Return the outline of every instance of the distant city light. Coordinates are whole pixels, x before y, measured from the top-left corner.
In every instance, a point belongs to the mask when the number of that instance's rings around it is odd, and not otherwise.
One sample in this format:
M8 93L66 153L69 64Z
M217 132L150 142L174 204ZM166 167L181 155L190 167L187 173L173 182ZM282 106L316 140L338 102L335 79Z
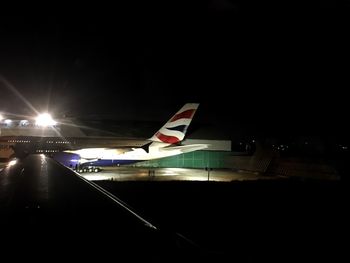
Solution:
M36 125L43 127L52 126L56 124L56 121L53 120L50 114L46 113L42 113L44 114L40 114L36 119Z

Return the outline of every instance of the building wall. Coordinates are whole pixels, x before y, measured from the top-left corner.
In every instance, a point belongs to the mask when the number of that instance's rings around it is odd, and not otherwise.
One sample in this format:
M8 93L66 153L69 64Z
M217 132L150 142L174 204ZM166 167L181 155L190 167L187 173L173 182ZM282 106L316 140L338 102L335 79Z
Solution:
M230 145L232 144L230 140L214 140L192 139L185 139L182 143L183 145L200 144L208 144L208 149L207 147L206 151L231 151L232 146Z
M222 151L196 151L194 152L187 153L165 158L137 163L133 166L142 167L150 167L183 168L203 168L203 169L207 167L212 168L226 168L226 159L230 154L230 152Z
M251 172L255 172L264 173L268 168L271 162L272 158L271 156L267 156L265 157L261 156L257 156L253 155L255 156L230 156L225 159L226 161L226 167L231 169L238 170L243 170Z

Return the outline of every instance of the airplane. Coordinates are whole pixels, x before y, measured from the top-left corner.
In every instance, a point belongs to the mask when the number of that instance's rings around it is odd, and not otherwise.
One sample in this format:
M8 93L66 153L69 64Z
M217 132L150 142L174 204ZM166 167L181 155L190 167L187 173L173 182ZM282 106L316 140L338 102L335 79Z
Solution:
M54 158L58 161L69 167L80 167L80 172L84 171L84 167L88 166L92 169L96 171L96 167L105 166L116 166L167 157L204 149L208 147L208 144L177 145L184 139L188 128L199 105L195 103L187 103L173 116L166 123L163 127L159 130L140 147L122 148L86 148L74 150L67 150L61 153L54 154Z
M188 128L199 105L198 103L187 103L160 128L153 136L148 139L135 139L108 137L68 137L64 138L58 137L44 137L32 136L0 137L0 146L14 151L13 156L25 156L31 153L43 153L51 156L57 161L68 167L81 171L86 171L87 167L92 168L95 172L99 171L98 167L103 166L117 166L127 164L132 164L137 162L167 157L189 152L205 149L210 145L202 144L180 145L186 134Z

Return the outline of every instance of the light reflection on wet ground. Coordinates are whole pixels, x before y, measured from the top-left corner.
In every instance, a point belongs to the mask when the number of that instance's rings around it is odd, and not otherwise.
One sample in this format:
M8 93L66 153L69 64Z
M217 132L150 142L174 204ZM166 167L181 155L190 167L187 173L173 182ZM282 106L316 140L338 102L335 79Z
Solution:
M256 180L263 179L276 179L276 177L270 177L257 174L240 171L224 170L213 170L209 171L209 176L207 171L204 169L195 169L173 168L153 168L149 169L145 168L125 167L109 167L104 169L98 173L80 173L83 177L89 180L102 180L125 181L171 181L175 180L182 181L231 181Z

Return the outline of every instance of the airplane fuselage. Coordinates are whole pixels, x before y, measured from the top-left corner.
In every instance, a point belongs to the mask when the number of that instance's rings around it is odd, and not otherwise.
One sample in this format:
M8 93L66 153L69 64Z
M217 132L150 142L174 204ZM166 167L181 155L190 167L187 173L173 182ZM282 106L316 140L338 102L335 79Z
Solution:
M67 138L56 137L23 136L2 136L0 139L0 158L10 158L13 156L22 156L20 155L39 153L50 154L70 150L75 150L85 148L112 148L127 149L141 147L148 142L144 139L109 137L65 137Z

